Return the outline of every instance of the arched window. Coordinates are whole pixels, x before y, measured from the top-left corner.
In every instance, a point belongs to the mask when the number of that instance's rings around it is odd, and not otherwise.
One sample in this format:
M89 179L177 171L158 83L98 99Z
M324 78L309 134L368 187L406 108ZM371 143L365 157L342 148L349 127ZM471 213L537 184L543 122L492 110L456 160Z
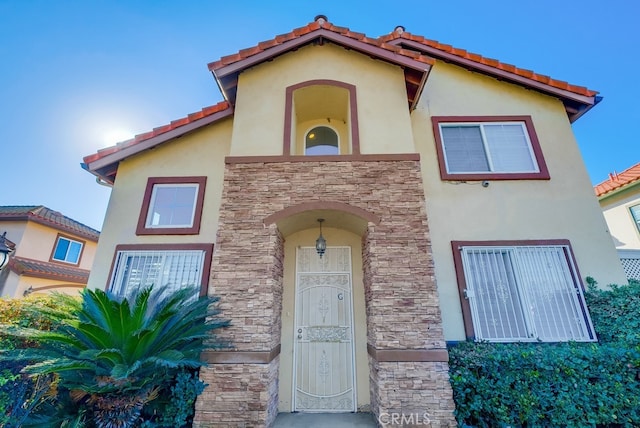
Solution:
M305 136L305 155L335 155L339 154L339 142L337 133L332 129L326 126L318 126L311 129Z

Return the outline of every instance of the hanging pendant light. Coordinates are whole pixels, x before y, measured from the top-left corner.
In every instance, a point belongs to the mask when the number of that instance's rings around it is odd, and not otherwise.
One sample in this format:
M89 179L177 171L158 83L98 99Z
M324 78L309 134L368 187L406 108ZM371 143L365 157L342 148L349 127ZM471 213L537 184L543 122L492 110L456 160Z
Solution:
M324 222L324 219L316 219L319 223L320 229L320 234L316 241L316 243L315 247L317 252L320 257L321 258L322 258L326 250L326 241L323 236L322 233L322 222Z

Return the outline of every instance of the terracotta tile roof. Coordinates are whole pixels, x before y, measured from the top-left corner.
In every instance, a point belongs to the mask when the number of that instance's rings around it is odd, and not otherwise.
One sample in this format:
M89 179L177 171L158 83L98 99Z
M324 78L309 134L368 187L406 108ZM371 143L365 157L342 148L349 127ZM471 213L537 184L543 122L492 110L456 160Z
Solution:
M108 183L114 183L119 161L127 157L178 136L181 129L186 133L196 128L199 120L218 113L228 112L232 115L237 87L237 75L246 68L298 48L305 43L325 38L374 57L401 64L405 72L409 105L413 107L419 96L430 67L436 61L432 56L432 52L423 53L413 48L404 48L401 41L408 41L450 55L462 61L468 61L522 79L526 82L535 82L549 88L565 91L588 99L564 100L570 119L574 121L600 100L592 98L597 92L508 64L402 31L395 31L389 35L376 38L372 38L344 27L336 26L327 21L325 17L319 16L311 23L233 54L225 56L207 65L217 79L220 89L227 100L145 133L111 147L106 148L85 157L82 167ZM201 127L211 122L200 121Z
M640 163L638 163L620 173L610 173L608 179L594 186L595 193L599 197L603 196L609 193L631 184L640 182Z
M564 90L588 97L593 97L599 93L582 86L573 85L564 81L554 79L549 76L537 73L531 70L519 68L514 65L508 64L495 59L485 57L479 54L474 53L432 40L419 35L415 35L405 31L395 31L390 34L380 37L379 40L386 42L406 40L413 41L425 46L431 47L443 52L484 65L529 79L560 89Z
M65 281L82 284L87 284L90 271L70 266L59 265L59 264L20 257L12 257L9 262L8 268L19 275Z
M0 221L32 221L59 229L88 239L94 241L98 240L100 232L92 228L70 218L65 216L59 212L50 209L42 205L32 205L30 206L0 206Z
M303 27L297 28L288 33L279 35L272 39L258 43L256 46L242 50L232 55L225 56L218 60L208 64L209 69L213 71L251 57L315 31L322 29L344 36L357 41L363 42L369 45L384 49L397 54L408 57L420 62L431 65L434 63L433 59L420 53L387 43L380 38L371 38L362 33L351 31L349 28L336 26L324 20L317 20Z
M199 120L230 108L230 104L225 100L215 105L203 108L201 111L190 114L182 118L174 120L166 125L155 128L151 131L136 135L134 138L100 150L96 153L84 157L84 162L88 164L104 157L108 155L122 150L135 145L152 138L166 133L192 123Z

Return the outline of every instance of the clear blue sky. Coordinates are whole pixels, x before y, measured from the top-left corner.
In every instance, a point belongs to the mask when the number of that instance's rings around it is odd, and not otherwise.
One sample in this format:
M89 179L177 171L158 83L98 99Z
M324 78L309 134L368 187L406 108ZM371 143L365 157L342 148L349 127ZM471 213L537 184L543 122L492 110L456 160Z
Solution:
M599 91L605 100L573 125L593 184L605 179L610 171L620 171L640 161L640 139L635 128L640 122L640 2L633 0L536 1L409 1L405 2L329 0L322 1L130 1L0 0L0 155L2 159L0 205L44 205L100 230L111 190L95 183L93 176L79 168L82 157L133 134L144 132L218 102L222 98L205 64L311 22L316 14L326 14L331 22L374 37L391 32L396 25L404 25L407 31Z

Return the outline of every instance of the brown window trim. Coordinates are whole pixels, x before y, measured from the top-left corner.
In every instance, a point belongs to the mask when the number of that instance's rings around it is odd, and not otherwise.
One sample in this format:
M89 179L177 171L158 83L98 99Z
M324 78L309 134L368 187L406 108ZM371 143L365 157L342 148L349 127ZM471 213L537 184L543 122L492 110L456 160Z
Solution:
M471 309L468 301L465 295L466 281L464 274L463 263L460 248L467 246L493 246L497 247L506 246L539 246L560 245L567 246L568 250L565 255L575 268L577 277L582 278L569 240L565 239L550 239L548 240L506 240L484 241L451 241L455 271L456 275L465 331L465 335L468 340L475 340L475 332L471 315ZM581 310L586 319L587 311L582 302L580 302ZM581 281L578 285L584 291L584 285ZM595 332L591 332L595 338Z
M207 176L188 176L186 177L149 177L146 186L141 209L136 230L136 235L192 235L199 234ZM152 192L155 184L187 184L189 183L198 184L198 193L196 196L194 217L192 227L184 228L168 228L170 227L150 228L146 228L146 222L150 206Z
M82 260L82 256L83 256L86 244L86 241L71 236L66 234L58 233L56 237L52 251L50 255L49 262L67 266L79 266ZM61 237L65 239L77 242L83 244L78 258L78 262L76 263L67 262L54 259L53 257L57 248L58 242Z
M462 181L501 180L549 180L550 176L534 126L531 116L433 116L431 119L435 140L441 180ZM440 131L440 124L447 123L455 123L457 122L524 122L539 170L539 172L525 173L489 173L485 172L477 173L451 173L447 171L445 159L442 139Z
M343 88L349 91L349 99L351 138L351 154L356 155L360 155L358 118L356 92L356 86L344 82L327 79L317 79L303 82L290 86L286 88L285 112L284 127L283 150L283 155L287 156L291 155L291 135L292 121L293 99L293 94L295 90L310 86L322 85L331 86L335 86Z
M109 291L117 257L118 251L168 251L191 250L201 250L205 251L200 294L201 297L207 295L209 283L214 244L118 244L115 249L109 273L105 287L105 291Z

